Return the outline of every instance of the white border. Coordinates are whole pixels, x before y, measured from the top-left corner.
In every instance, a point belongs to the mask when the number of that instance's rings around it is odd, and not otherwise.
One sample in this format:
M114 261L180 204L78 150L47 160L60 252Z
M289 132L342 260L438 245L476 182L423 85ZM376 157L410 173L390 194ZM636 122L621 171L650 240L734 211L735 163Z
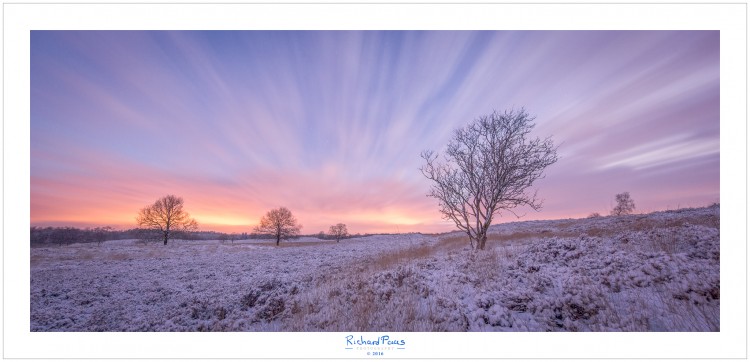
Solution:
M132 358L271 358L337 358L366 357L343 350L344 333L29 333L29 262L28 255L30 135L29 130L29 30L34 29L328 29L364 30L377 29L491 29L514 30L693 29L721 31L721 207L722 211L721 310L721 333L469 333L389 333L409 339L409 349L391 357L454 358L611 358L746 358L747 287L746 182L747 168L746 147L746 51L747 37L745 4L348 4L108 4L3 4L4 129L3 270L4 358L94 358L109 357Z

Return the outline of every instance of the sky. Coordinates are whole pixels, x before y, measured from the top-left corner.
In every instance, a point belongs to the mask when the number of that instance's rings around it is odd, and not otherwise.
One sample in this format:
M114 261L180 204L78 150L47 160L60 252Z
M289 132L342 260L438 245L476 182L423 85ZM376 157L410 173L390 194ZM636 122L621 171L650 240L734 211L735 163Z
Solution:
M289 208L308 234L326 231L331 224L346 223L350 233L441 232L457 228L440 216L436 200L426 197L431 183L420 172L422 150L444 151L453 131L490 112L522 107L535 118L534 136L553 138L560 157L532 187L544 201L541 212L519 208L520 219L505 212L493 222L586 217L593 212L608 215L617 193L629 191L638 213L719 203L719 31L31 31L31 225L132 228L138 211L168 193L180 196L202 230L250 232L268 210L282 206Z

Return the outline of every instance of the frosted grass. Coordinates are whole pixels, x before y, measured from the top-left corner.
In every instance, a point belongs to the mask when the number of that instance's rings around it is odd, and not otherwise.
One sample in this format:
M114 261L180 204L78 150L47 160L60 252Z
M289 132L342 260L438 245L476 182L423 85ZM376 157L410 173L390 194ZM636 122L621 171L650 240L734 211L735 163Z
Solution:
M720 298L719 206L637 215L570 220L518 222L492 226L487 251L474 253L460 234L427 235L415 234L374 236L342 240L338 243L311 238L275 247L271 240L229 242L209 241L176 241L168 245L144 244L132 240L31 249L31 331L718 331Z

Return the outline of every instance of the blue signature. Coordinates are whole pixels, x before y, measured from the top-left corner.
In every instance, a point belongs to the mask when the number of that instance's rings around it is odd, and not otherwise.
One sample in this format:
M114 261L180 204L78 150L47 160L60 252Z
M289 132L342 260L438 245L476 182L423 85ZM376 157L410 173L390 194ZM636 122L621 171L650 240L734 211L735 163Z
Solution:
M346 346L352 346L356 345L361 346L398 346L397 349L403 349L406 343L405 339L391 339L390 335L385 335L378 337L374 339L365 339L361 334L358 339L355 339L354 335L347 335L346 338Z

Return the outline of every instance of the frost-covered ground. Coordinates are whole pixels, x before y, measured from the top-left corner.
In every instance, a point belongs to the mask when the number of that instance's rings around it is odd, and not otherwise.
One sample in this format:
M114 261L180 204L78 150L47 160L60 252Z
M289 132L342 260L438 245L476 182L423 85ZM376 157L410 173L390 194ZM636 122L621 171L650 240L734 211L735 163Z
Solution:
M471 252L467 240L457 233L432 236L416 234L366 237L333 242L311 238L275 247L272 241L209 242L176 241L167 246L126 241L110 241L100 245L77 245L31 249L31 331L719 331L720 294L719 261L719 206L648 214L575 220L518 222L493 226L487 251Z

